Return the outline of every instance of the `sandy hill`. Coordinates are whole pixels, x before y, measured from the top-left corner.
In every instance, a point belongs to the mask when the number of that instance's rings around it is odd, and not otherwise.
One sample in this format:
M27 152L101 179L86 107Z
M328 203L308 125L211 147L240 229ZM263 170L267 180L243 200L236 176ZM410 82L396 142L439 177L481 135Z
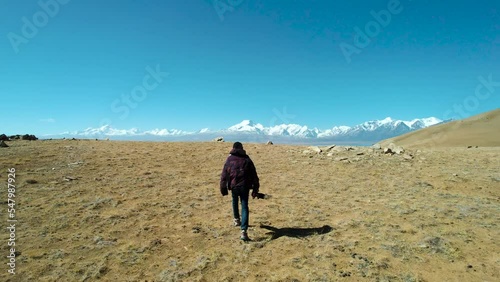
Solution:
M451 122L434 126L382 141L380 145L386 145L392 142L404 147L463 147L469 146L496 147L500 146L500 108L492 111L461 120Z

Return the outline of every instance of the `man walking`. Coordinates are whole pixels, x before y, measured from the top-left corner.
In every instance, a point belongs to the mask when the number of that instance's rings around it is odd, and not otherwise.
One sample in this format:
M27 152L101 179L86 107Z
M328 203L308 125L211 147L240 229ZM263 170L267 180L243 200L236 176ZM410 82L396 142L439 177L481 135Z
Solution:
M232 196L232 206L235 226L240 226L241 230L241 240L248 241L250 240L247 233L249 218L248 200L249 198L249 190L252 189L252 197L256 197L260 187L256 169L252 161L243 148L242 142L235 142L229 156L224 165L221 176L220 185L220 191L223 196L228 195L228 190L231 190ZM241 213L242 217L240 221L239 205L237 201L241 202L242 209Z

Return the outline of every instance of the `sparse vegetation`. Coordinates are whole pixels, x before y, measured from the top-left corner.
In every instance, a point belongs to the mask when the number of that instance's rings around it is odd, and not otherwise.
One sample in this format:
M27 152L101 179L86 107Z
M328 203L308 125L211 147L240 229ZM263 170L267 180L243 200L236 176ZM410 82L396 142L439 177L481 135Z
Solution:
M500 274L498 258L500 191L496 178L500 164L500 148L466 148L407 151L415 157L409 160L400 155L387 156L369 148L354 148L336 152L304 153L307 147L257 144L246 144L246 148L254 161L261 178L261 191L273 197L262 200L251 200L250 235L252 242L240 242L238 229L232 226L230 198L219 196L218 185L220 171L231 144L219 142L192 143L116 142L54 140L43 142L15 141L3 153L6 157L0 159L0 167L15 166L19 183L18 202L19 270L14 278L5 271L0 274L2 281L169 281L334 281L494 281ZM65 181L69 175L75 180ZM339 155L347 160L338 161Z

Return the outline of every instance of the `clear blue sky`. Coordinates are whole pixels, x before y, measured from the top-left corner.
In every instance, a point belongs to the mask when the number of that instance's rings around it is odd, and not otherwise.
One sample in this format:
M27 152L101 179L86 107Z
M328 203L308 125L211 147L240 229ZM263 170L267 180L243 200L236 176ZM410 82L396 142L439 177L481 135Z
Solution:
M463 117L498 108L500 104L500 0L453 1L403 0L397 5L392 0L372 1L269 1L231 0L235 7L222 12L229 0L218 0L219 13L211 0L168 1L110 0L59 0L40 0L48 5L47 12L35 1L3 1L0 16L0 116L3 120L0 131L8 134L23 133L48 134L79 130L108 123L119 129L139 128L145 130L156 128L195 130L207 127L214 129L226 128L247 118L267 126L284 122L303 124L324 129L337 125L353 125L369 120L386 118L409 119L432 116L441 118L456 105L468 105L463 112L450 116ZM356 41L356 27L364 31L366 27L372 28L370 42L359 48L361 40ZM490 74L494 82L490 93L484 86L479 97L475 92L481 75L487 80ZM383 18L383 25L375 23L370 11L391 10L391 19ZM353 46L357 51L347 61L340 44ZM123 101L122 96L147 86L146 94L135 91L135 100ZM150 77L147 68L158 68L162 73L157 81ZM289 117L279 114L285 107Z

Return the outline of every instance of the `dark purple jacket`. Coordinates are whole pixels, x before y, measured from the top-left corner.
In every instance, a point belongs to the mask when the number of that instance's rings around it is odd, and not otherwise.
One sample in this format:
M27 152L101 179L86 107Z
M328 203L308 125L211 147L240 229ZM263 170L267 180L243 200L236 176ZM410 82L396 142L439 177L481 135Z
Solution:
M237 187L245 187L249 189L253 189L253 192L258 192L260 187L259 180L256 170L255 166L250 158L243 149L232 149L229 156L226 161L223 168L221 176L220 185L220 189L222 190L226 188L230 190L231 189Z

